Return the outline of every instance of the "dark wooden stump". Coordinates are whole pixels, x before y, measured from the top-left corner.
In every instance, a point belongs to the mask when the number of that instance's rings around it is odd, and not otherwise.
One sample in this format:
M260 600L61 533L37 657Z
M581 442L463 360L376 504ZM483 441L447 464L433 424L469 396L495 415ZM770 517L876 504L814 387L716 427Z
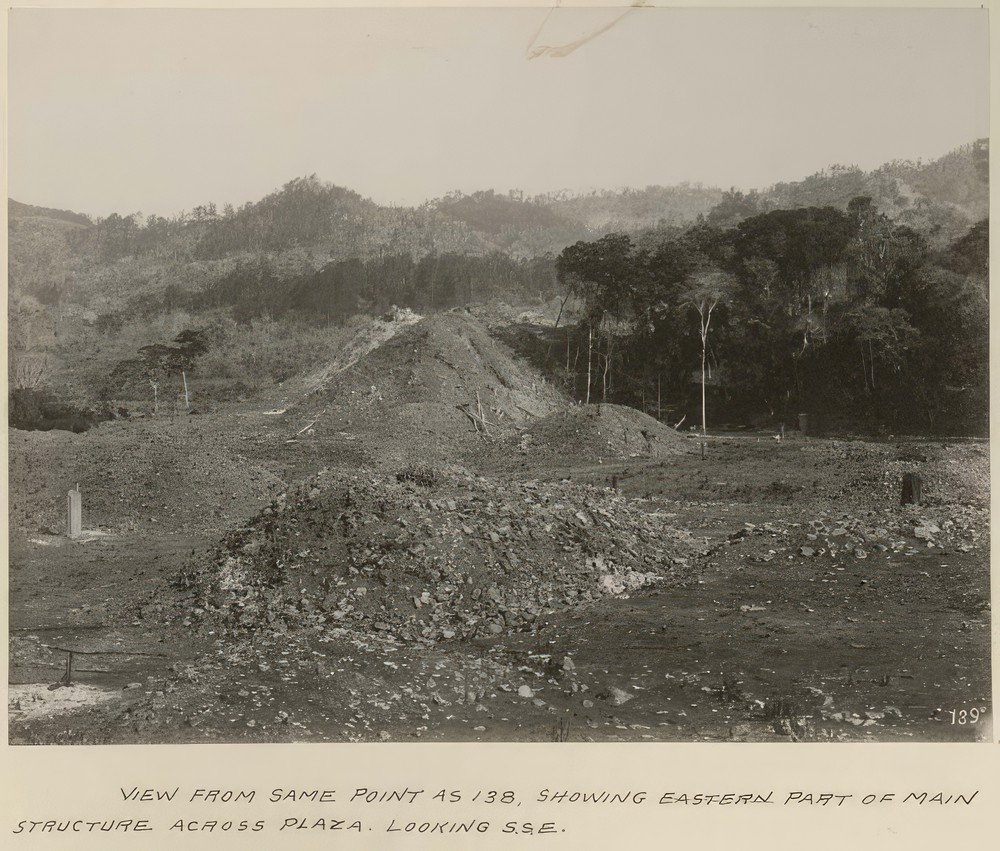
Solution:
M920 504L922 501L922 480L919 474L913 473L908 473L903 475L902 485L901 504L905 505L910 504Z

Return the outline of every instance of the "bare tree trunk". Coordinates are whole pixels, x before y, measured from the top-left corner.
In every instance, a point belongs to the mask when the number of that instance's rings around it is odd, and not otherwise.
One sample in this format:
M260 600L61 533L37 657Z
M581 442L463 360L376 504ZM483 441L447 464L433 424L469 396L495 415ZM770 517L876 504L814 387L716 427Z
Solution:
M701 390L702 412L702 429L703 437L707 435L706 388L707 341L712 313L718 301L708 304L703 301L698 307L701 324L702 358Z
M602 402L606 402L609 383L609 377L611 354L611 346L610 339L606 340L605 361L602 376Z
M592 367L592 327L588 325L588 342L587 375L587 385L585 397L585 404L590 404L590 398L591 383Z
M706 398L706 350L705 339L703 336L703 342L701 366L701 397L702 419L702 431L704 437L707 433Z
M614 374L611 362L613 351L613 344L609 337L608 344L608 360L607 383L608 392L613 396L614 390L613 380Z
M568 292L565 297L561 302L559 312L555 321L554 329L558 328L562 313L565 306L568 300L572 293Z

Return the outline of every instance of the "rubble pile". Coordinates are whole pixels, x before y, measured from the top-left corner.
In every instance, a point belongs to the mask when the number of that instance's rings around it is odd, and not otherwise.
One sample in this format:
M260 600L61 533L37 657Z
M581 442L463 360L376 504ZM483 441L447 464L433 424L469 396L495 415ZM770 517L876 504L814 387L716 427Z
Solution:
M988 546L988 513L985 509L956 505L936 507L912 508L892 508L855 514L844 512L837 514L822 514L805 527L804 540L796 552L806 557L827 555L834 558L851 554L864 560L871 552L910 552L921 549L936 548L944 552L951 550L970 552L979 545Z
M529 629L542 614L663 581L684 582L690 577L689 559L708 550L707 541L665 524L663 515L644 512L645 502L624 499L608 490L562 484L489 480L458 467L436 469L410 465L394 475L367 471L352 475L320 474L278 498L247 527L230 533L213 552L209 563L190 564L179 581L192 592L186 606L188 615L240 630L275 624L288 629L342 627L428 642L496 635Z
M772 561L776 556L841 559L850 557L863 560L876 553L894 553L914 555L921 551L934 550L943 555L953 552L966 553L989 546L988 510L969 506L897 507L866 511L821 511L806 523L781 521L760 524L746 523L743 529L729 536L728 544L740 543L750 537L761 537L769 549L755 548L758 552L750 557L756 561Z

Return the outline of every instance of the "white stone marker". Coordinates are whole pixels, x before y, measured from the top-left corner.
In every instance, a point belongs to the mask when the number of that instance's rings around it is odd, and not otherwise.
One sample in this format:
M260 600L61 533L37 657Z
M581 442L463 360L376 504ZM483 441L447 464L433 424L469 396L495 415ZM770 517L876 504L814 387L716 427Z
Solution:
M82 530L82 499L78 483L75 489L68 491L68 499L67 532L70 539L80 537Z

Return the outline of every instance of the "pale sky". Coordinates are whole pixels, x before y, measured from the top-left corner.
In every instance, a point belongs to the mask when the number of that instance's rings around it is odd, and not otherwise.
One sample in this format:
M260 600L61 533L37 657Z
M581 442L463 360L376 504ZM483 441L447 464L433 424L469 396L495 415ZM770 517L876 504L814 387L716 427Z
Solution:
M562 56L527 57L541 47L563 45L611 22L620 11L520 9L138 10L12 10L9 20L9 195L19 201L99 215L136 212L170 215L208 201L237 204L258 199L295 177L313 174L383 203L415 204L454 190L522 188L528 194L692 182L747 189L804 177L836 162L870 169L894 158L934 158L989 133L988 17L981 9L635 9L599 36Z

